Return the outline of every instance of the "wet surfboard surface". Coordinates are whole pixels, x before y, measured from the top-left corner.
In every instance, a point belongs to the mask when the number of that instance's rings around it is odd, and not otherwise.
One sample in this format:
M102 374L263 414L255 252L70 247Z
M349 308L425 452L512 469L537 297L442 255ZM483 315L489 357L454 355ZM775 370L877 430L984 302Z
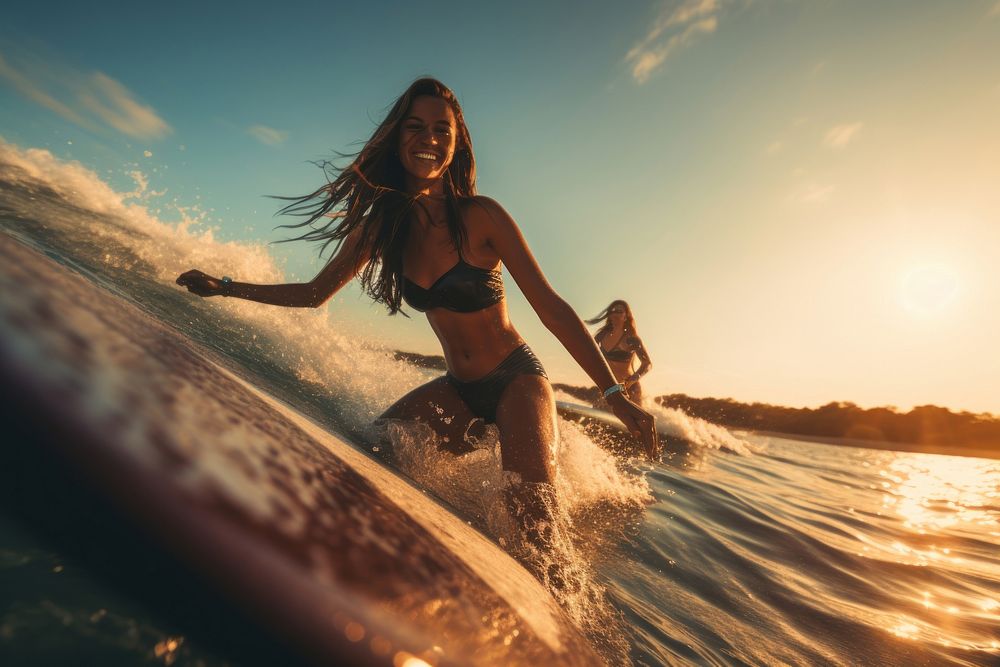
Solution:
M9 408L38 436L35 444L81 471L93 489L110 500L170 555L207 580L214 593L241 608L264 631L277 636L297 657L316 664L599 664L600 658L565 617L550 594L507 554L403 478L221 366L208 351L131 303L7 236L0 233L0 388Z

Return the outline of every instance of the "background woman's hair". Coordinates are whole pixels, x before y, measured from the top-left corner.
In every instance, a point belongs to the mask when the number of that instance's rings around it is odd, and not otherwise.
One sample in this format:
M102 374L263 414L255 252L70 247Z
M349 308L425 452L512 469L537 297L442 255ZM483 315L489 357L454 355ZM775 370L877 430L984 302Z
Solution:
M415 98L424 95L441 98L450 105L456 120L456 146L453 159L444 176L448 228L455 247L460 252L465 240L465 229L461 222L458 200L476 195L476 169L471 140L460 106L454 93L440 81L432 78L420 78L413 82L393 104L370 138L356 154L337 153L338 157L353 159L347 167L339 168L329 161L318 162L328 180L327 184L311 193L300 197L276 197L290 202L277 213L305 217L302 222L280 226L290 228L310 228L303 235L282 241L304 240L321 242L320 255L334 242L334 253L347 237L360 227L361 239L358 247L365 264L360 278L363 289L373 299L386 305L391 315L401 310L403 275L402 257L408 235L414 205L422 206L418 197L404 191L404 171L398 155L400 127Z
M625 310L624 335L629 336L638 337L638 333L632 312L627 302L619 299L613 301L602 311L598 315L591 319L586 320L587 324L600 324L602 325L595 335L595 339L601 339L609 333L612 328L612 324L610 320L610 310L616 306L622 306Z

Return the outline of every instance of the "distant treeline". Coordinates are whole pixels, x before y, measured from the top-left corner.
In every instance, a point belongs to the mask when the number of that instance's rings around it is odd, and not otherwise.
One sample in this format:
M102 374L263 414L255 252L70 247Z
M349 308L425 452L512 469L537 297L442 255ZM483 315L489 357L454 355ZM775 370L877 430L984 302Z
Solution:
M435 370L439 370L443 372L447 370L445 359L439 355L427 355L411 352L400 351L396 350L393 356L396 361L402 361L424 368Z
M695 398L680 393L656 397L656 402L665 407L680 409L687 414L729 427L823 437L919 444L940 447L997 448L1000 444L1000 420L992 415L958 412L932 405L918 406L907 412L900 412L892 407L862 408L851 402L832 402L817 408L793 408L760 403L746 404L731 399Z
M655 397L654 401L664 407L678 409L688 415L731 428L801 435L820 438L843 439L921 445L944 451L950 448L1000 450L1000 418L987 413L953 412L947 408L931 405L918 406L907 412L901 412L893 407L862 408L851 402L832 402L817 408L796 408L759 403L744 403L727 398L694 398L681 393ZM554 383L553 387L587 404L595 404L601 393L594 387L583 387ZM397 352L397 358L426 367L444 370L444 360L440 357Z
M823 438L924 445L944 451L950 448L988 449L997 450L1000 446L1000 418L984 413L956 412L933 405L918 406L907 412L900 412L891 407L862 408L851 402L832 402L817 408L795 408L759 403L744 403L729 399L691 397L684 394L670 394L653 399L661 406L680 410L688 415L731 428L792 434ZM593 403L598 397L598 389L555 384L554 387L587 403Z

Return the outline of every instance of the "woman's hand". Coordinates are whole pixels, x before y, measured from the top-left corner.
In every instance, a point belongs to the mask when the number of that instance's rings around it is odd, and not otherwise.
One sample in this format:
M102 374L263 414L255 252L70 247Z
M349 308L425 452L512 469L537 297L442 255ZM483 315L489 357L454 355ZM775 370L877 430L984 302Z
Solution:
M658 461L661 453L660 446L653 416L627 398L621 391L612 393L606 400L610 408L623 424L632 436L641 439L647 456L652 461Z
M176 284L186 287L188 291L202 297L209 297L222 294L224 287L221 279L215 278L196 269L192 269L180 275L176 280Z

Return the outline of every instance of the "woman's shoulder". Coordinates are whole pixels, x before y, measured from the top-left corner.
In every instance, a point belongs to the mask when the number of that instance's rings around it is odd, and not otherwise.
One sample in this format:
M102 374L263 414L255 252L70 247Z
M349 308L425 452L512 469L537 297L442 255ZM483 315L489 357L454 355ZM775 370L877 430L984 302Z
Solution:
M459 205L463 214L482 215L493 217L499 215L508 215L501 205L494 199L485 195L478 195L464 197L459 200Z
M631 348L638 348L642 346L642 341L638 336L634 335L628 335L625 340L626 345Z
M504 207L496 200L486 195L476 195L460 199L460 206L463 207L463 213L467 211L472 212L477 212L495 222L499 223L514 224L513 219Z
M477 230L490 237L494 232L506 228L516 227L516 223L507 212L496 200L484 195L476 195L460 199L459 204L462 217L468 231L473 232Z

